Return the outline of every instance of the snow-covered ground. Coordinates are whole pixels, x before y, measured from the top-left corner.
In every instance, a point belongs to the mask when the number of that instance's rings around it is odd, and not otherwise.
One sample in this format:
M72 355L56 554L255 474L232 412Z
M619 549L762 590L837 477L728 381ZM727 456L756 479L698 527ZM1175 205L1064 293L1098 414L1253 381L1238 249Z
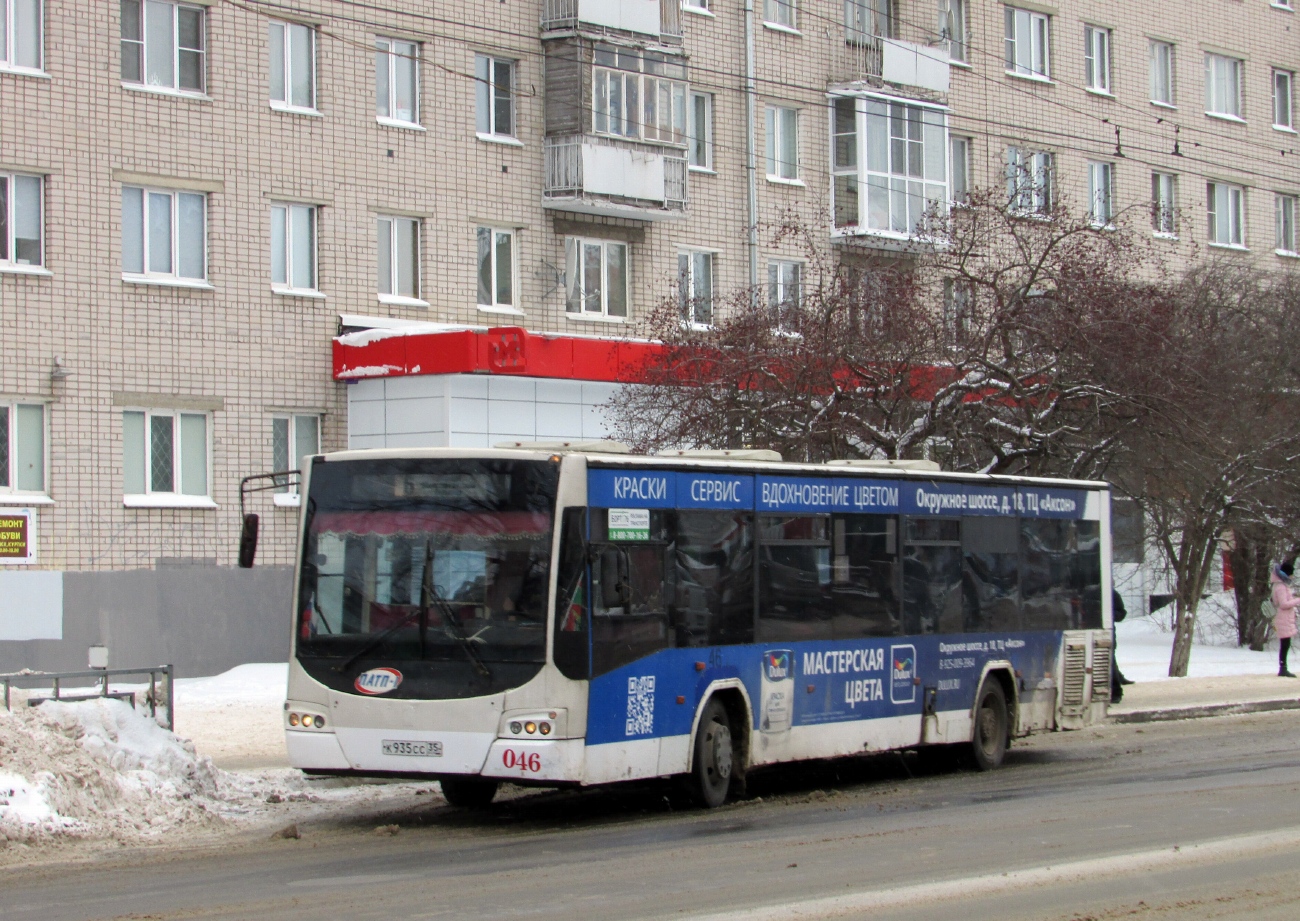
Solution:
M177 680L175 735L123 702L109 699L78 703L52 703L0 712L0 862L36 858L46 847L71 841L135 843L191 841L240 830L269 829L323 814L373 806L377 812L393 808L403 797L436 795L436 785L371 783L338 779L310 780L286 765L282 725L287 669L284 663L243 665L215 677ZM1276 674L1276 644L1262 654L1236 647L1230 595L1213 596L1203 604L1190 666L1191 677ZM1172 639L1165 611L1146 617L1130 616L1117 628L1118 660L1124 675L1139 682L1171 681L1166 677Z

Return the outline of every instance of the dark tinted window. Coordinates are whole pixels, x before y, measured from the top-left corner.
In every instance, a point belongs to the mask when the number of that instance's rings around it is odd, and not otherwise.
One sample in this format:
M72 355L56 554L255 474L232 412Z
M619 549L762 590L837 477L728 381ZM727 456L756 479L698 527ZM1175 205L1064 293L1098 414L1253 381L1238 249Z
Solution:
M1020 625L1018 579L1019 557L1017 518L971 517L962 520L962 534L964 555L963 608L966 630L972 632L1018 630Z
M609 510L592 509L591 578L592 672L598 675L672 645L667 608L669 580L665 579L669 545L661 538L664 531L664 512L652 511L647 540L639 531L637 539L599 540L596 536L609 537Z
M1076 553L1072 575L1073 588L1079 594L1081 618L1078 627L1086 629L1099 629L1102 623L1101 598L1100 523L1095 521L1079 521L1073 523L1076 530Z
M903 564L904 627L906 633L956 633L963 631L964 621L962 606L962 552L960 543L961 523L959 519L913 519L907 519L908 539L905 546Z
M753 601L754 529L752 514L742 512L692 511L678 511L674 536L674 553L676 585L673 621L676 628L678 646L696 646L747 643L754 641Z
M1026 629L1066 630L1081 622L1080 598L1072 588L1072 573L1076 548L1075 523L1066 520L1044 519L1020 519L1022 603L1023 622Z
M832 606L829 518L807 516L782 517L759 517L759 603L760 639L765 642L831 639Z
M832 588L834 603L833 637L837 639L898 635L902 633L901 611L898 593L899 571L897 516L855 515L835 519L833 527Z
M590 649L586 549L586 508L569 508L564 510L562 521L560 566L558 580L553 658L558 669L567 677L575 679L587 678L589 670Z

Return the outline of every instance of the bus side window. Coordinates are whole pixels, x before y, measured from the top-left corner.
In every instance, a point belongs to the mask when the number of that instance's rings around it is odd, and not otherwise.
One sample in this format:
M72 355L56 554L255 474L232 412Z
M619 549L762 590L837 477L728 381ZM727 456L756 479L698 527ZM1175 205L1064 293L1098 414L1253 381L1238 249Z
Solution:
M963 606L966 632L1020 630L1018 535L1018 520L1014 517L966 516L961 523L964 560L963 581Z
M902 635L902 626L898 582L899 578L898 517L884 515L846 515L833 520L832 590L834 601L833 639L846 639Z
M680 510L676 513L676 532L671 535L675 548L675 601L673 607L673 620L678 646L701 646L750 643L754 641L754 518L748 512Z
M562 515L561 545L555 609L555 625L553 659L557 667L564 676L573 679L588 678L590 659L590 610L587 603L586 508L566 508Z
M608 510L592 509L592 541L589 554L592 566L592 643L593 675L600 675L649 654L672 645L665 595L663 512L651 511L650 540L613 540L598 542L597 537L608 537Z
M905 521L905 549L903 563L903 590L905 633L961 633L963 628L961 580L962 576L961 519L907 517Z
M760 641L765 642L831 639L831 550L828 518L813 516L760 516L758 520L759 548L759 613Z
M1023 622L1026 630L1062 630L1077 626L1081 618L1076 611L1080 599L1072 590L1070 577L1074 555L1075 536L1073 522L1067 520L1022 518L1020 522L1020 543Z
M1081 620L1078 626L1083 629L1098 629L1102 626L1101 597L1100 522L1082 520L1073 523L1076 531L1076 553L1072 577L1073 587L1080 597L1080 608Z

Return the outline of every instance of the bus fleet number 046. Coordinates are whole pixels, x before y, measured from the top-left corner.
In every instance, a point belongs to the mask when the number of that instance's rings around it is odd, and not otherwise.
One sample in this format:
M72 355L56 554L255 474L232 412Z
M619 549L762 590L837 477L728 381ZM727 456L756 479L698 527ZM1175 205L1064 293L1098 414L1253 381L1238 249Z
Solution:
M542 762L539 752L516 751L511 749L505 749L502 754L502 761L503 767L509 770L520 770L525 772L538 773L542 770Z

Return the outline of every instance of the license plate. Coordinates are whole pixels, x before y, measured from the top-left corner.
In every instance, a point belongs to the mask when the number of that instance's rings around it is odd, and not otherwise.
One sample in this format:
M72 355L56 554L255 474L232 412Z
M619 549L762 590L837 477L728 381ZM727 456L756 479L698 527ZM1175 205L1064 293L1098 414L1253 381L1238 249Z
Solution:
M382 740L381 745L382 753L385 755L427 757L443 757L443 744L439 741Z

